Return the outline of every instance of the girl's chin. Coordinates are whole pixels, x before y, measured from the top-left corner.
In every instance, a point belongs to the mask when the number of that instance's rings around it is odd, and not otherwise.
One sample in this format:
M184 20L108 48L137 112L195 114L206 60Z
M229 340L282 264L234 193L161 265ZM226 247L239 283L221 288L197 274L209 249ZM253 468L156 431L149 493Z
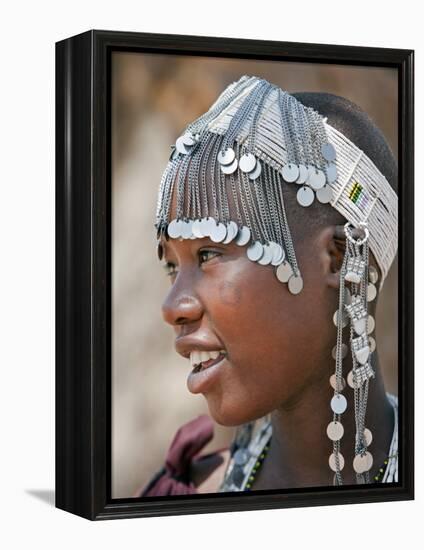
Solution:
M220 425L226 427L237 427L243 424L260 419L264 415L257 414L253 411L249 411L244 407L241 406L239 410L234 407L234 405L226 409L221 402L217 405L216 400L211 397L205 396L207 401L210 415L215 422Z

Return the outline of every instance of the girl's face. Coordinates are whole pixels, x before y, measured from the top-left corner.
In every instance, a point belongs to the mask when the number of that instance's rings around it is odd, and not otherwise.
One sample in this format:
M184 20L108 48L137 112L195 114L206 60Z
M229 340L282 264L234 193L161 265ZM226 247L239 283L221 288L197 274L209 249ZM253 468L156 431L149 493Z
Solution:
M277 280L274 266L262 266L247 259L245 245L213 243L209 238L162 241L171 287L162 304L163 318L174 327L176 337L175 346L177 351L188 359L188 373L191 369L190 352L194 350L225 350L226 354L216 367L212 366L198 374L191 375L187 383L190 391L203 394L207 400L210 413L217 423L228 426L235 426L261 417L280 407L289 407L296 403L305 388L324 379L327 386L328 379L334 369L327 355L335 341L336 330L332 322L332 316L337 307L337 290L328 285L329 256L323 235L296 248L304 282L303 292L292 296L286 285ZM329 370L322 371L323 353Z

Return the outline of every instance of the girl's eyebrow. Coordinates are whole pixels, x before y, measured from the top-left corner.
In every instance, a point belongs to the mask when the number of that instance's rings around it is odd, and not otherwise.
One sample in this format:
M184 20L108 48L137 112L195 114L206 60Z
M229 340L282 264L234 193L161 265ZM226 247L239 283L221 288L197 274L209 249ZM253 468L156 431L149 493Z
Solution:
M157 242L157 248L158 256L160 260L165 259L165 261L169 252L169 248L165 239L162 236ZM193 241L203 241L197 243L199 248L204 247L213 247L222 248L222 243L217 243L211 240L210 237L205 237L201 239L196 239ZM230 248L232 243L224 244L225 248Z

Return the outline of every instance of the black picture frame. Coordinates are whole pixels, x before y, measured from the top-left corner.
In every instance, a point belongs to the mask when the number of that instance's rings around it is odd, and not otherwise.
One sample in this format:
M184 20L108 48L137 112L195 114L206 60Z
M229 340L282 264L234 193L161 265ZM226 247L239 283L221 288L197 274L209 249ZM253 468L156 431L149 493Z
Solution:
M92 30L56 43L56 507L92 520L342 504L414 499L414 354L413 350L414 318L414 208L414 50L392 49L207 37L100 31ZM397 68L399 77L399 350L399 441L400 448L399 482L387 486L318 488L287 491L252 492L248 494L208 494L111 500L110 483L111 459L111 386L110 321L111 317L110 278L111 241L110 228L111 202L111 129L110 111L111 55L113 51L132 51L167 54L334 63Z

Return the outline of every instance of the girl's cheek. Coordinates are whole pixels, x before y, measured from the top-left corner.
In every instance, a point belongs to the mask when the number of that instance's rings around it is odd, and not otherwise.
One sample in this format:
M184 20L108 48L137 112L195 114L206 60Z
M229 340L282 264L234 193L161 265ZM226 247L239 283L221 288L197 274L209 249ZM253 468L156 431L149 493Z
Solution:
M217 291L217 297L220 304L231 307L235 307L239 306L242 300L242 290L239 284L234 281L224 280L219 283Z

